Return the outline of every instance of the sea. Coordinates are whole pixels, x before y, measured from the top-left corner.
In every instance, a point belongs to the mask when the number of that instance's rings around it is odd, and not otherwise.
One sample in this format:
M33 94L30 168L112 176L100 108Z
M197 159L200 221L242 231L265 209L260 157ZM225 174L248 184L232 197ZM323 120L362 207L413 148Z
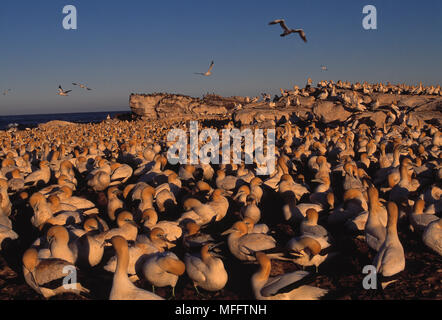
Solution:
M108 115L112 118L117 115L122 114L126 114L130 111L124 111L96 112L70 113L50 114L17 115L12 115L4 116L0 115L0 130L5 130L14 127L24 128L29 127L34 127L39 124L48 122L54 120L59 120L72 122L77 123L95 123L100 122L106 119Z

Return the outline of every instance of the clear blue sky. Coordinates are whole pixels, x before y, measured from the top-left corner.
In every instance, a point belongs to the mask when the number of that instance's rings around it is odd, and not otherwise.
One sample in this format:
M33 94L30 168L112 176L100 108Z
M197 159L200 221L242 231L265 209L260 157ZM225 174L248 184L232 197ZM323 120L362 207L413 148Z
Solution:
M45 0L38 1L2 0L0 7L0 92L11 87L12 93L6 96L0 95L0 115L97 111L128 110L128 99L131 92L144 93L163 91L199 96L211 92L227 95L257 95L261 92L276 93L280 87L289 88L295 84L304 85L309 75L315 82L321 79L360 81L384 81L414 83L422 81L426 84L441 84L442 73L442 1L438 0L378 0L304 1L298 0L238 0L234 1L196 0L189 1L175 0L154 1L148 0ZM289 27L305 29L309 43L302 42L296 33L281 39L279 26L268 26L268 21L284 17ZM376 5L378 13L378 30L368 32L362 28L362 7L368 4ZM75 5L78 11L78 30L64 30L62 8L69 4ZM215 62L212 77L205 78L192 73L206 71L212 58ZM75 89L68 98L55 95L59 83L66 89ZM95 90L88 92L72 86L71 82L84 82ZM321 63L330 68L326 73L320 70Z

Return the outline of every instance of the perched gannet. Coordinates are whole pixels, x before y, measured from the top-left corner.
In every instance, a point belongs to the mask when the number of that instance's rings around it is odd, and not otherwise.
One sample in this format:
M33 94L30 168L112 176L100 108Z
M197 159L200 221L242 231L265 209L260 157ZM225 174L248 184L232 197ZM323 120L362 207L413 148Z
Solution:
M364 230L365 230L365 239L368 246L374 250L378 251L384 242L386 235L386 229L387 221L385 221L386 211L379 201L377 188L373 187L368 188L369 206L368 215Z
M300 223L300 232L301 236L307 236L311 237L316 238L318 237L323 238L327 241L329 237L328 231L322 226L317 224L319 216L317 210L313 209L315 208L311 208L306 211L306 219Z
M159 287L172 286L172 296L175 296L175 287L179 277L184 273L185 269L185 265L174 253L167 251L161 252L150 255L144 262L141 268L141 271L147 281L148 280L153 286Z
M438 220L440 219L436 216L437 215L424 213L425 203L424 199L419 199L415 202L413 211L410 216L410 220L413 230L420 233L424 231L427 226L434 221Z
M183 207L185 211L177 221L178 223L185 221L190 220L196 223L201 226L207 224L216 219L217 213L209 204L203 204L198 200L193 198L189 198L184 201Z
M163 220L158 222L158 215L155 210L151 208L144 211L143 210L141 222L143 223L145 227L151 230L155 228L161 228L164 232L165 236L168 241L175 241L180 238L181 238L182 234L182 230L179 226L177 222L173 221Z
M216 221L219 221L223 219L226 215L229 207L229 203L227 199L227 198L222 195L222 190L218 189L217 189L215 190L214 190L211 196L211 201L208 203L216 213Z
M442 256L442 219L438 219L438 220L432 222L428 224L423 233L422 238L423 241L425 245L437 253Z
M244 261L254 261L256 252L270 249L275 248L276 244L276 240L272 237L268 235L259 233L253 233L249 234L247 226L244 222L238 221L229 229L220 234L225 235L229 234L228 239L228 246L231 253L238 259Z
M309 273L304 271L298 271L270 277L271 267L271 261L263 252L256 252L256 258L260 265L260 269L252 276L251 281L254 294L256 299L261 300L317 300L326 294L328 290L321 289L313 286L305 285L305 280Z
M281 28L285 31L279 36L284 37L292 33L299 33L299 34L301 38L304 42L307 42L306 36L304 30L300 29L290 29L286 26L285 21L284 19L278 19L269 23L269 25L280 24Z
M288 242L286 246L289 254L294 257L292 261L304 267L314 265L317 273L319 265L325 261L328 257L328 250L322 250L327 249L330 245L325 238L319 237L308 236L304 235L304 236L293 238Z
M203 73L195 73L193 74L197 74L205 76L210 76L212 74L212 70L214 65L214 61L211 61L211 63L207 72Z
M51 171L49 167L49 163L46 161L41 161L39 165L40 169L30 174L25 178L24 182L26 185L30 185L34 186L41 182L45 184L49 182L51 175Z
M253 195L249 195L246 200L246 204L241 210L241 215L243 219L248 218L252 220L255 224L259 222L261 218L261 212L257 205L257 201Z
M183 237L183 243L184 247L192 249L193 248L199 248L204 245L209 243L213 243L215 241L214 240L211 235L200 232L200 226L194 222L190 221L185 224L185 233Z
M133 215L128 211L123 211L118 214L117 220L117 224L118 228L114 228L100 234L100 238L96 240L104 241L118 235L123 237L127 240L135 241L137 237L138 233L138 228L137 224L133 221Z
M129 279L127 273L127 269L129 262L129 252L126 239L120 236L114 236L110 240L116 252L117 258L117 264L113 279L112 287L109 298L111 300L164 300L161 297L153 293L136 287Z
M388 202L387 208L388 214L387 231L385 240L374 259L373 264L376 268L377 272L385 277L390 277L404 270L405 266L405 261L404 250L398 236L397 230L398 208L394 202Z
M218 291L224 288L228 280L228 275L225 269L224 264L221 259L214 256L210 253L211 246L207 244L201 247L200 255L192 255L186 252L184 260L187 274L192 281L196 290L198 291L197 287L200 287L208 291Z
M42 295L47 299L53 296L64 293L73 293L77 294L86 293L90 292L79 283L70 283L67 287L64 283L64 280L69 273L75 272L78 270L72 264L64 260L51 258L49 259L39 259L37 250L34 248L29 248L24 254L22 259L23 263L23 272L26 283L38 293Z
M243 222L247 225L248 233L260 233L265 234L269 233L270 229L269 228L266 224L260 223L262 224L256 224L255 225L254 220L250 219L252 218L246 217L241 221Z

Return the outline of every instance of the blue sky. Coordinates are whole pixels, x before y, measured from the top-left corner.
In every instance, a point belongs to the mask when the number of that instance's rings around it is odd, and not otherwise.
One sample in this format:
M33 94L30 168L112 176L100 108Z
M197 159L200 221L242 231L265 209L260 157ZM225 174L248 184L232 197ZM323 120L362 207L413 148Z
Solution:
M0 92L11 87L12 93L6 96L0 95L0 115L97 111L129 110L128 99L131 92L144 93L164 91L200 96L210 91L224 95L257 95L262 92L277 93L280 87L289 88L295 84L304 85L309 75L316 82L321 79L360 81L384 81L413 83L440 84L442 75L442 0L403 1L395 0L364 1L356 0L321 1L281 0L269 1L255 0L217 1L213 0L171 1L130 0L124 1L100 0L48 0L40 1L2 0L0 8ZM268 21L283 17L289 27L305 29L309 43L302 42L296 33L281 39L279 26L268 26ZM368 4L376 5L378 15L378 29L367 31L362 28L362 7ZM63 7L70 4L75 5L78 12L78 30L63 30ZM215 62L213 76L206 78L192 72L205 72L212 58ZM75 89L68 98L55 95L59 83L66 89ZM71 82L84 82L95 90L85 91L73 86ZM320 64L326 65L330 71L321 72Z

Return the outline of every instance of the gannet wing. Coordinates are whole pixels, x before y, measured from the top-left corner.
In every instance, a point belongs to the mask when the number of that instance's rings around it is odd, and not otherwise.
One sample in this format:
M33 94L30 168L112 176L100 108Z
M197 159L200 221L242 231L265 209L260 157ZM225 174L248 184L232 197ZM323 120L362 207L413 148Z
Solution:
M205 272L207 272L207 266L204 264L202 260L196 257L189 254L186 254L185 259L188 263L186 264L187 272L192 275L192 279L195 281L200 282L205 282L206 280Z
M297 271L295 272L289 273L270 278L263 288L261 290L261 294L266 297L288 292L300 287L300 286L305 285L311 283L312 279L312 274L306 271Z
M290 31L288 27L286 26L285 21L284 19L278 19L276 20L275 20L269 23L269 25L280 24L281 28L288 32L289 31Z
M301 38L304 42L308 42L307 41L306 35L303 29L297 29L293 31L298 33L299 33L299 34Z
M276 245L276 240L268 235L262 234L247 234L239 239L238 245L241 252L248 255L254 254L259 251L268 250L274 248Z
M209 67L208 71L209 73L212 69L214 65L214 61L211 61L211 63Z

